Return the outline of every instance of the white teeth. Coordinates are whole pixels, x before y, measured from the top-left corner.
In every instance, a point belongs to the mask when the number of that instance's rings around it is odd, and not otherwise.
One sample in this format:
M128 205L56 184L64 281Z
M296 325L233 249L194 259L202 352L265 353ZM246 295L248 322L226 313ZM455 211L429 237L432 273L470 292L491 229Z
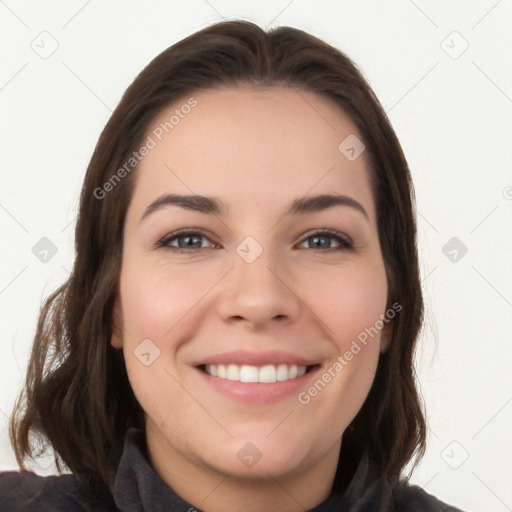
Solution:
M260 367L245 365L240 365L231 364L227 365L205 365L205 371L210 375L224 379L249 383L273 383L277 381L283 381L297 378L303 376L306 372L306 366L290 365L285 364L273 365L268 365Z
M226 377L228 380L232 380L239 381L240 379L240 370L239 366L233 364L229 364L227 368Z
M259 372L257 367L251 366L243 365L240 370L240 381L243 382L259 382Z
M271 365L266 365L268 366L264 366L259 369L259 382L268 383L276 382L276 370L275 366Z
M289 375L288 368L286 364L281 364L277 367L276 380L279 381L283 381L288 379Z
M227 376L226 367L223 365L219 365L217 366L218 376L220 378L224 378L224 380ZM215 365L210 365L213 366Z

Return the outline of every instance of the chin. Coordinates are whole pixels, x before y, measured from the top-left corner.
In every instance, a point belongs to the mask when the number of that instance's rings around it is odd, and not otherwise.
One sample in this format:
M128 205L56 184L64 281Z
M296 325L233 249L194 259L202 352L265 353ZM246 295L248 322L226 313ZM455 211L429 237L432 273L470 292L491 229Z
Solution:
M285 443L283 439L277 437L273 439L249 438L235 438L218 445L218 449L214 453L210 452L211 460L207 461L209 466L222 473L228 473L233 477L268 480L271 475L275 477L290 474L305 462L308 454L304 450L307 443Z

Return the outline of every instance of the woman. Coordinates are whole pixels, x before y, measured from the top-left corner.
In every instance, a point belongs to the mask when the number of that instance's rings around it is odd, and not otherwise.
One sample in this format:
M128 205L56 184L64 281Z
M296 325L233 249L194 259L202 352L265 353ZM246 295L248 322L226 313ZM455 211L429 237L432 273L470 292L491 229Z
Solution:
M34 452L32 435L52 444L59 469L67 467L72 474L44 478L25 471L0 474L1 510L86 510L325 511L456 510L409 483L402 473L407 462L425 451L426 425L414 379L413 356L423 312L417 256L412 183L403 153L381 105L355 65L338 50L302 31L283 26L268 33L251 23L238 21L215 24L175 44L153 60L127 90L100 137L84 181L76 230L76 259L70 279L47 299L40 316L24 391L11 418L11 438L19 464Z

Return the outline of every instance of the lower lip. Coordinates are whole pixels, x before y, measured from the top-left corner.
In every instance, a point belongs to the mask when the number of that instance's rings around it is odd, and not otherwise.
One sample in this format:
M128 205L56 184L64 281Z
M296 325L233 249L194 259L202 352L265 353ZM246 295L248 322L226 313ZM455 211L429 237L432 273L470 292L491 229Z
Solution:
M277 381L273 383L244 383L212 376L203 371L198 368L195 369L210 387L222 395L233 400L243 403L251 403L256 404L277 402L291 395L296 395L307 388L309 380L316 374L320 367L318 364L302 376L297 378L284 381Z

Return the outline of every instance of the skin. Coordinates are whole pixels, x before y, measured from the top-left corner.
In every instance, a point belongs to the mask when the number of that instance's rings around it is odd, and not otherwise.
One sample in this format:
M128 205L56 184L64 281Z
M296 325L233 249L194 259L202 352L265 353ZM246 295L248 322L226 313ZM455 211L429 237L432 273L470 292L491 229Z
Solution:
M111 345L123 349L130 383L145 413L149 460L156 473L186 501L208 512L280 510L290 512L313 508L329 496L337 465L343 432L361 408L371 386L380 351L385 351L390 338L389 323L306 406L299 403L295 394L272 404L241 404L220 395L203 381L191 363L204 357L239 348L253 351L279 349L313 359L322 365L319 376L348 350L353 340L386 312L387 283L377 230L376 214L365 154L350 162L337 147L350 134L359 134L350 119L330 100L309 92L274 87L265 89L238 86L194 93L198 105L143 159L137 172L137 180L125 224L122 266ZM205 214L170 205L140 220L147 206L165 193L217 196L229 207L224 215ZM350 206L336 206L320 212L282 217L292 200L303 196L334 192L349 196L362 204L369 218ZM162 238L181 228L203 229L207 237L195 240L196 248L182 254L156 245ZM353 240L354 249L316 248L310 230L335 229ZM261 255L250 264L240 257L235 248L249 235L264 249ZM142 340L149 338L161 354L147 367L133 353ZM249 441L261 451L261 458L251 469L242 464L236 453ZM166 108L155 121L152 128L167 120L184 101ZM329 237L321 242L339 248L339 241ZM168 243L178 247L177 238Z

